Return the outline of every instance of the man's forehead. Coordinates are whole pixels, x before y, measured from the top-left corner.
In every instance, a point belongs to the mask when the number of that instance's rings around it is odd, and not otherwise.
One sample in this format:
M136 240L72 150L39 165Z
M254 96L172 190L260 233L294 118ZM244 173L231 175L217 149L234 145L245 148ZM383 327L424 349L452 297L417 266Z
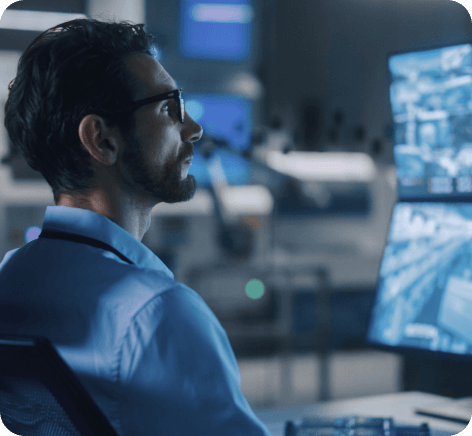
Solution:
M147 55L139 53L129 56L126 60L126 64L128 69L134 77L137 87L138 94L135 98L145 98L149 96L175 89L176 89L178 85L175 80L171 77L162 65L155 59Z
M175 80L171 77L165 69L160 63L156 61L158 65L158 72L156 76L155 75L156 82L160 85L170 85L172 89L176 88L177 84Z

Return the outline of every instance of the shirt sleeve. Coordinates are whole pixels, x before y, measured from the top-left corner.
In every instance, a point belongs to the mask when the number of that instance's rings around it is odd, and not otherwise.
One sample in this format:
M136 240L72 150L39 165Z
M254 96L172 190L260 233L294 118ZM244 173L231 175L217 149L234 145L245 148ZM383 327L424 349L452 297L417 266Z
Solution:
M122 436L145 435L272 436L267 428L254 413L241 391L241 379L235 356L225 331L211 310L197 293L184 285L179 285L154 297L133 319L123 346L119 376L124 395L120 400L120 408Z

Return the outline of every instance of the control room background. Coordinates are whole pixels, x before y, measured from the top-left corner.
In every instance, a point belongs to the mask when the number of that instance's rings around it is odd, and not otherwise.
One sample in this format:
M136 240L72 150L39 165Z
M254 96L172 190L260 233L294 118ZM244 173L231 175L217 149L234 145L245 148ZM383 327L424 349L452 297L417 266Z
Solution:
M463 364L370 349L364 341L392 210L397 199L387 59L389 54L471 42L472 22L464 6L449 0L265 0L217 2L235 6L245 30L240 57L213 55L185 45L185 10L200 4L194 1L140 0L129 6L125 0L23 0L8 7L12 11L36 11L37 19L20 29L5 25L5 14L0 21L0 112L2 119L8 84L14 77L19 56L41 31L34 28L48 11L97 17L117 17L145 23L154 36L160 62L183 87L189 113L196 118L220 106L223 118L203 118L205 135L195 146L197 159L193 168L200 187L193 200L185 204L156 206L151 227L142 241L173 270L176 279L190 286L204 298L226 330L240 366L243 392L253 408L268 407L407 390L418 390L452 396L471 396L472 386L461 381L468 368ZM54 205L52 193L40 173L32 171L12 147L2 122L0 133L0 257L37 237L46 207ZM234 124L222 128L236 106Z

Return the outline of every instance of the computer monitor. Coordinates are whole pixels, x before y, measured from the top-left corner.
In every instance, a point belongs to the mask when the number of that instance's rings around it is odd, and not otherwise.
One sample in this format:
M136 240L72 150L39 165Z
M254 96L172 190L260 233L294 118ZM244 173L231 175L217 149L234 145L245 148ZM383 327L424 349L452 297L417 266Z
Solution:
M462 44L428 50L394 54L388 58L388 66L390 74L390 100L395 133L394 140L394 158L397 169L398 185L398 195L401 200L415 199L427 201L441 198L456 199L472 199L472 44Z
M238 95L188 92L185 96L186 110L190 116L202 126L204 134L226 145L229 150L218 148L214 150L210 159L205 159L198 141L194 144L194 157L188 173L194 176L199 186L206 187L210 185L211 179L208 166L216 163L220 166L221 177L225 179L228 185L243 185L248 184L251 176L251 164L249 160L243 157L242 153L250 150L253 127L253 105L251 100Z
M399 202L394 206L385 248L380 267L378 284L367 335L367 342L380 347L403 352L426 353L460 359L472 360L472 75L472 43L391 55L387 61L391 76L390 99L395 131L394 155L397 175Z
M180 51L184 57L194 59L241 62L248 60L252 52L252 24L254 13L251 0L223 0L202 2L195 0L180 0L179 4L180 28Z
M461 359L472 359L472 204L436 202L399 202L394 207L386 246L380 268L377 291L367 336L368 342L389 350L440 353Z

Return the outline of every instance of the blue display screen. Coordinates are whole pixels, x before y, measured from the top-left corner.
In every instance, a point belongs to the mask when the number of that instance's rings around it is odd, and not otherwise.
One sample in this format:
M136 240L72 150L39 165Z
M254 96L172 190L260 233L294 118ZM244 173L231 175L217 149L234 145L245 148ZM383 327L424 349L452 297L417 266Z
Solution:
M249 150L251 146L251 138L253 127L253 110L251 100L238 95L234 95L207 93L189 93L184 94L186 110L190 116L202 126L205 134L217 139L226 141L230 147L237 151L243 152Z
M253 119L252 102L242 96L206 93L185 93L185 105L187 113L202 126L205 135L225 142L229 148L234 150L236 155L224 150L215 150L214 155L211 159L206 160L200 151L198 142L194 144L194 158L189 173L193 175L200 186L209 186L211 178L208 166L211 165L219 167L219 172L229 185L243 185L248 183L250 175L251 165L247 159L237 154L250 150L253 125Z
M431 50L396 55L389 57L389 68L391 76L390 99L395 131L394 157L397 170L399 199L472 198L472 45L464 44Z
M228 61L243 61L248 59L251 54L253 9L250 0L207 0L203 3L195 0L180 0L180 48L183 56L189 58Z
M387 346L412 348L463 355L472 355L472 205L463 203L398 203L394 210L385 251L380 270L377 293L368 334L369 341Z

